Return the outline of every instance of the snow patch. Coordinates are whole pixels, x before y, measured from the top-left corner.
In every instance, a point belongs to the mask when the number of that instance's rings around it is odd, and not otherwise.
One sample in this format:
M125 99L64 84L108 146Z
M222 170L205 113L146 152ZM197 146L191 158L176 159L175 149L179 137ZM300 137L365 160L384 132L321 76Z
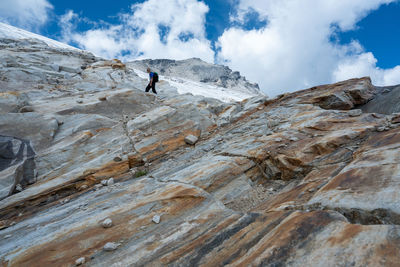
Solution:
M23 30L3 23L0 23L0 38L17 39L37 39L46 43L49 47L73 50L77 50L81 51L80 49L73 47L63 43L57 41L40 35Z
M179 94L183 94L190 93L194 95L200 95L205 97L214 98L227 103L232 102L239 101L256 96L255 94L250 94L242 92L236 91L222 87L194 81L187 79L175 77L168 77L160 75L160 80L166 81L172 86L176 88ZM140 78L147 79L149 78L147 73L137 69L133 69Z

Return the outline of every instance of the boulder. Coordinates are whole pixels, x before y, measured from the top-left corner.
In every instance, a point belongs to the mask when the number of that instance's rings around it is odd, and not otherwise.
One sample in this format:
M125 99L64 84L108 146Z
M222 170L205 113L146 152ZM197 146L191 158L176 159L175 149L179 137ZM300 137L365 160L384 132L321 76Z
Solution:
M354 79L330 85L326 85L310 89L313 90L319 90L317 96L312 98L311 103L314 103L325 109L332 109L349 110L356 105L364 104L371 100L376 92L376 88L372 85L370 77L366 77L361 79Z

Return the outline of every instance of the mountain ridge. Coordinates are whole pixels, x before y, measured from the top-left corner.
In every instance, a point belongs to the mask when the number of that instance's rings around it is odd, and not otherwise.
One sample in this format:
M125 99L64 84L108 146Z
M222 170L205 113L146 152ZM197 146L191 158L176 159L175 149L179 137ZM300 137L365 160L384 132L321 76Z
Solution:
M375 87L368 76L284 94L272 99L258 94L242 101L224 102L214 98L179 92L180 88L172 85L176 77L163 76L157 85L158 95L142 92L148 82L146 73L118 60L106 60L84 51L51 47L38 40L0 39L0 264L7 266L196 266L396 266L400 260L400 193L400 107L392 98L399 94L400 87ZM200 75L182 84L190 90L220 90L213 77L205 83ZM168 72L175 74L183 73L179 68Z

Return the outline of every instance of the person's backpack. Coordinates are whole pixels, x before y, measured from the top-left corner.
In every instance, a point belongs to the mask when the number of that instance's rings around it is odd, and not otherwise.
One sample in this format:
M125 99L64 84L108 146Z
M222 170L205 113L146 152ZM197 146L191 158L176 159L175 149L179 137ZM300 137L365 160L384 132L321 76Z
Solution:
M159 77L157 73L155 71L154 74L153 78L155 82L158 82L159 81Z

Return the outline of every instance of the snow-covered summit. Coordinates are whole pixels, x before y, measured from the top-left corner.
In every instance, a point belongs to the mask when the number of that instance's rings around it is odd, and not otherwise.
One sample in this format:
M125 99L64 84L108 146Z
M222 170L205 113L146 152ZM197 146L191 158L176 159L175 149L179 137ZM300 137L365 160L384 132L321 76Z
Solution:
M3 39L36 39L44 42L49 46L53 48L67 49L74 50L79 50L79 49L63 43L31 32L22 29L6 24L0 22L0 38Z

